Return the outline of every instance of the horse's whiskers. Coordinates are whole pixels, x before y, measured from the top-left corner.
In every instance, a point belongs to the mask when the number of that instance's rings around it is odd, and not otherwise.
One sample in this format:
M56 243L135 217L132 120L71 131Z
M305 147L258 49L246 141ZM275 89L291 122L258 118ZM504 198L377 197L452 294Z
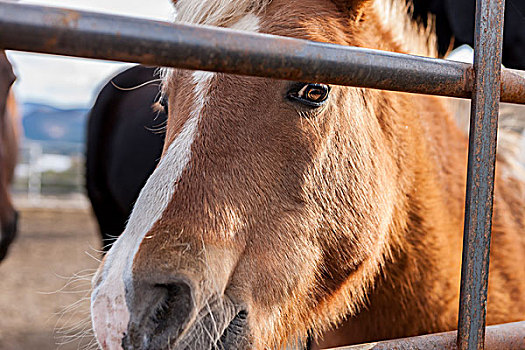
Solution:
M56 318L54 329L55 336L58 347L73 343L77 343L78 349L89 349L97 346L92 329L89 305L90 305L91 279L95 272L95 269L84 269L69 277L56 275L58 277L67 281L61 288L56 291L48 293L41 293L47 295L63 295L80 294L79 298L70 304L63 307L59 312L55 313Z
M152 84L157 83L162 83L163 80L161 79L154 79L149 81L133 87L129 87L127 88L118 86L114 81L111 81L111 84L117 89L123 91L133 91Z

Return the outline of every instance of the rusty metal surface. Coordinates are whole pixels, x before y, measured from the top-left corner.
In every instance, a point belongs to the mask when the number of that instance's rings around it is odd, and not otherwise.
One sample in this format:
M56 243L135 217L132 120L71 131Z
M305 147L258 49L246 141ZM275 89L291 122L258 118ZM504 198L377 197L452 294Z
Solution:
M484 348L485 323L489 266L490 240L491 236L493 199L500 89L504 10L505 0L476 0L476 18L474 67L475 75L470 128L465 217L458 331L458 350L480 350Z
M203 28L140 19L45 7L0 2L0 48L16 50L133 62L149 65L196 69L301 81L311 81L334 84L470 98L473 84L473 69L469 64L359 48L334 45L253 33L241 33L226 29ZM509 72L505 74L502 98L505 102L525 103L525 77Z
M457 332L450 332L426 335L422 336L385 341L338 348L333 350L415 350L419 349L426 350L458 350L456 342ZM486 335L485 350L525 350L525 322L517 322L493 326L486 327Z
M525 71L510 69L502 69L501 76L501 98L502 102L513 101L520 101L525 95Z

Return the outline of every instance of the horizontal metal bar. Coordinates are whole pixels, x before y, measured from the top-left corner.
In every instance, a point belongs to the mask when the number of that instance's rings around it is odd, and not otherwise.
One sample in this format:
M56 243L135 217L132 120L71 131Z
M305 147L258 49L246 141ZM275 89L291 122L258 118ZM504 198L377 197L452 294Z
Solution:
M213 71L300 81L307 81L409 92L470 98L473 84L473 67L468 64L381 51L322 43L255 33L242 33L227 29L200 27L55 8L0 2L0 48L7 49L140 63L149 65ZM525 104L525 75L506 69L503 75L502 101Z
M476 16L474 65L475 76L470 128L464 228L462 265L458 329L458 349L463 350L484 350L484 344L486 309L489 267L489 259L492 218L496 153L499 108L504 14L505 0L476 0Z
M457 350L456 340L457 332L452 332L440 333L407 338L398 339L338 348L333 350L415 350L421 349L424 350ZM486 327L485 350L521 350L525 349L525 322L518 322Z

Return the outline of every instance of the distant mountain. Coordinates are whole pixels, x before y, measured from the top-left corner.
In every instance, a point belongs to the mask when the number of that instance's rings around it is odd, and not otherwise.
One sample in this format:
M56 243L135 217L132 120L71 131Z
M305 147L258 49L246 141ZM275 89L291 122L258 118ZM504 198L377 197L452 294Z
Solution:
M22 114L23 112L22 122L24 133L26 139L35 141L84 144L85 140L85 131L88 109L62 109L42 104L34 103L24 103L22 106Z

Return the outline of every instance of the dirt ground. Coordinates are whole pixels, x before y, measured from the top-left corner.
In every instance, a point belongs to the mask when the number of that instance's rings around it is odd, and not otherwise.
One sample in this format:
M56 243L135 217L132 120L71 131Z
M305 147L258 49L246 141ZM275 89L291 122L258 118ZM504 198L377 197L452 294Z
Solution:
M22 209L19 235L7 258L0 266L0 350L88 349L93 345L89 321L89 301L85 298L88 294L91 276L98 264L94 257L98 257L99 239L95 221L88 209ZM74 335L88 331L80 340Z

